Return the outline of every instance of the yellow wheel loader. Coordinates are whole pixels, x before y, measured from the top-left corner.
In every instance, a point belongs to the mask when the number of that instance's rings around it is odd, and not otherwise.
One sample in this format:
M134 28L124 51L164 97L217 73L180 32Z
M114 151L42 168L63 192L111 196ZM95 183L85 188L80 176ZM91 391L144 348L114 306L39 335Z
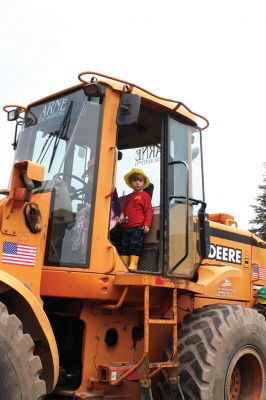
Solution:
M9 188L1 190L0 213L0 397L4 400L76 399L123 400L266 400L266 307L263 300L266 275L266 243L251 233L238 228L234 217L223 212L216 214L207 213L204 189L202 139L209 122L181 102L156 95L132 83L94 72L79 73L79 84L26 105L8 105L4 107L9 121L14 121L15 129L13 144L15 154ZM128 268L127 258L121 249L127 221L119 224L119 217L132 190L123 179L134 168L143 171L150 183L146 189L152 206L152 225L145 235L142 252L135 270Z

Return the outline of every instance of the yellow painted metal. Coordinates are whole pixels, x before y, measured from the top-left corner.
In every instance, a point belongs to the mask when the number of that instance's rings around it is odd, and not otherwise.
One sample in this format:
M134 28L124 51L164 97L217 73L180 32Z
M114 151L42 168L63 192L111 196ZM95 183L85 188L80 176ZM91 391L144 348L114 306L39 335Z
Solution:
M40 182L43 181L44 177L45 169L44 165L30 161L27 161L27 175L30 179L35 180Z
M175 322L175 324L173 326L173 354L174 356L177 352L177 344L178 340L177 323L177 289L174 289L173 292L173 319Z
M143 274L139 275L133 274L117 274L114 279L114 285L137 286L143 286L160 287L176 289L181 289L197 293L203 294L205 289L204 290L204 285L189 281L185 279L175 278L169 278L147 275Z
M11 182L10 193L10 198L14 198L15 193L15 189L19 187L23 187L23 185L21 179L21 174L22 172L26 172L28 178L35 180L39 182L43 181L45 168L43 165L29 161L22 161L15 163L13 166L13 170Z
M10 264L2 262L1 265L1 270L5 271L16 278L29 288L38 300L40 297L40 284L42 277L42 270L45 248L45 241L47 236L47 232L49 216L49 206L51 197L51 193L40 193L34 195L34 203L38 204L42 217L42 221L43 227L42 231L36 234L30 232L26 225L23 210L26 203L23 201L13 201L11 198L2 200L1 204L2 218L0 217L1 232L0 233L0 239L2 243L5 241L30 246L36 247L36 260L35 265L31 267L22 265ZM3 245L0 249L0 257L2 261Z
M149 312L150 306L149 302L150 298L150 288L147 284L144 289L144 353L148 353L149 351Z
M232 295L233 298L239 297L239 300L246 300L245 298L247 295L244 290L240 290L242 286L238 284L243 278L243 271L238 267L230 266L206 265L202 265L199 269L199 275L198 282L205 287L204 293L198 294L201 296L211 298L218 297L223 297L223 294L227 295L228 301ZM226 286L228 280L230 287Z
M150 286L146 285L144 288L144 355L149 353L150 329L150 325L173 325L173 333L172 331L173 339L173 355L175 355L177 350L177 289L170 288L173 294L173 304L172 308L173 312L173 319L150 319ZM168 368L177 368L177 364L173 358L172 362L170 358L170 360L163 362L150 363L149 366L150 369L157 368L157 369ZM151 373L153 374L156 372L154 371Z
M229 276L232 278L240 279L242 276L242 272L239 268L231 266L223 266L222 268L218 266L212 265L204 265L200 267L199 272L200 275L199 278L200 283L206 287L208 286L210 288L214 286L215 288L217 283L219 283L221 279L226 278Z
M149 324L154 325L169 325L176 324L176 320L174 319L149 319Z

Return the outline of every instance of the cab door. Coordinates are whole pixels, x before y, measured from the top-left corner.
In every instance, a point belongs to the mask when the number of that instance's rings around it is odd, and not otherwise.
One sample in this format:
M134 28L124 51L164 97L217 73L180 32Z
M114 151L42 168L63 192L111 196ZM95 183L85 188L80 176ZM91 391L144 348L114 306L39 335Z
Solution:
M168 122L168 134L167 187L168 237L167 263L169 275L188 277L192 277L200 261L199 240L199 233L198 214L201 206L204 202L203 178L202 169L201 132L194 127L187 125L169 117Z

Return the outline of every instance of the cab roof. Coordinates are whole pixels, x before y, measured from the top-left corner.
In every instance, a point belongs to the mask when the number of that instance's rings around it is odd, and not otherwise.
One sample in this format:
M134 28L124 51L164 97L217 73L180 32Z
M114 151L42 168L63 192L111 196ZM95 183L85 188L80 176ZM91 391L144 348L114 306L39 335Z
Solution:
M108 86L114 90L122 93L124 91L139 94L142 98L155 105L168 109L171 113L189 120L195 125L202 130L206 129L210 125L207 119L201 115L192 111L182 102L175 100L164 98L154 94L143 88L135 84L97 72L87 71L82 72L78 75L78 79L83 83L72 87L53 94L32 103L28 106L32 106L57 95L76 88L81 87L85 85L96 81L101 84Z

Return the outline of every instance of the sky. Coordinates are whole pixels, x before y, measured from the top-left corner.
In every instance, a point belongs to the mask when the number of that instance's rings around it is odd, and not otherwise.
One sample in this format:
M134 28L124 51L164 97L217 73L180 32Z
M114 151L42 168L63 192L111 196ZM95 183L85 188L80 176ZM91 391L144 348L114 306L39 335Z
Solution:
M243 0L144 0L140 1L102 0L95 1L85 0L44 0L10 0L0 3L0 105L11 104L25 105L44 96L79 83L77 76L82 71L97 71L135 83L158 95L182 101L192 110L205 116L210 122L209 128L203 132L205 187L208 213L227 213L234 216L240 228L248 229L250 221L254 216L251 204L255 204L259 186L262 182L264 170L263 164L266 160L266 139L263 117L265 113L266 73L265 41L266 35L266 0L247 1ZM0 112L0 156L1 164L0 187L7 187L14 154L11 146L15 124L6 122L6 113Z

